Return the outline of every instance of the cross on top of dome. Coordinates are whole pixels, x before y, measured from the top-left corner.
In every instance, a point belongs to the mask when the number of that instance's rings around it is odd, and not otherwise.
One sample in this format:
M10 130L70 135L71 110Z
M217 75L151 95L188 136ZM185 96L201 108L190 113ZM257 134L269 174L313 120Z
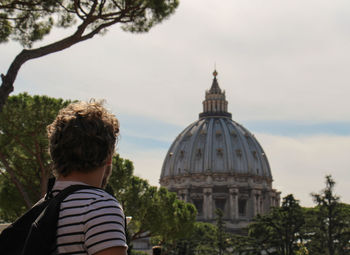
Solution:
M216 68L213 73L214 78L213 81L212 85L209 91L210 93L215 94L221 94L221 90L217 81L217 78L216 78L218 74L218 71L217 73Z

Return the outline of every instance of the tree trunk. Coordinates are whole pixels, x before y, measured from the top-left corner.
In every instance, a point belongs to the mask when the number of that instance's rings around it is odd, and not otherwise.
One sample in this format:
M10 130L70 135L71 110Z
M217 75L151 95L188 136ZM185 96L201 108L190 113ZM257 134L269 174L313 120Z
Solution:
M11 168L6 159L2 153L0 153L0 160L3 164L4 165L7 172L9 173L11 181L13 182L18 190L22 196L22 197L25 202L27 209L29 209L31 208L33 204L30 199L27 192L25 190L17 178L15 174L15 171Z

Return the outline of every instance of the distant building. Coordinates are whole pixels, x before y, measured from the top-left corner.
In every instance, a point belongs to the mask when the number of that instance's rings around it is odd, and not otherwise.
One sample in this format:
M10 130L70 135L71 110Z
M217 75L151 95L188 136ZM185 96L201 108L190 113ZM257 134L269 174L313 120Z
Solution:
M268 212L272 206L279 206L281 193L272 188L273 179L267 157L254 135L241 125L232 120L232 116L227 109L228 103L225 96L225 92L220 89L217 79L218 72L214 71L214 76L211 88L206 92L203 104L203 112L199 114L199 119L191 124L180 133L172 144L164 160L160 178L160 184L172 191L177 193L179 198L185 201L193 203L198 208L198 221L215 222L215 208L223 210L223 217L227 228L234 232L238 232L249 223L252 218L258 214L263 214Z

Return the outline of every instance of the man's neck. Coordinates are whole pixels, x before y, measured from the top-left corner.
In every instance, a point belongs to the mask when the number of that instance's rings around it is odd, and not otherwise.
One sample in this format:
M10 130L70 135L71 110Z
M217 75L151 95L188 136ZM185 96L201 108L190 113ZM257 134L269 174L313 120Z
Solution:
M104 173L104 167L101 167L94 170L87 172L76 171L72 171L68 176L58 176L57 180L60 181L71 181L82 182L89 185L100 188L101 186L102 180Z

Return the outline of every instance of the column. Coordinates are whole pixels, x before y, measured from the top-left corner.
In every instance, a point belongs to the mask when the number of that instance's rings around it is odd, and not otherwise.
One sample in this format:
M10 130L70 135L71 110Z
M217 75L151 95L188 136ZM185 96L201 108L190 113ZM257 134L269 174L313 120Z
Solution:
M183 191L184 195L184 200L185 202L189 202L189 190L188 189L184 189Z
M208 192L209 208L209 212L208 217L209 219L213 219L213 199L212 192L212 188L208 188Z
M250 194L248 200L247 216L250 217L254 217L256 214L256 190L252 189L250 192Z
M272 202L271 204L272 198L271 200L272 195L270 191L268 189L266 192L265 190L263 197L264 197L263 202L263 213L267 213L270 212L270 208L272 207Z
M229 188L229 196L230 214L230 219L233 220L238 219L238 189L236 188Z
M208 218L207 214L208 216L208 209L207 211L208 205L208 200L206 194L206 190L207 189L203 188L203 209L202 207L203 213L203 219L207 219Z
M253 215L251 216L256 216L259 212L259 197L261 193L259 190L254 190L254 188L251 192L251 198L253 207L252 209L252 213Z
M212 192L212 188L210 187L208 188L203 188L203 195L204 213L204 219L212 219L213 217L213 205Z
M275 195L271 190L270 192L270 207L274 207L275 205Z
M254 194L255 199L254 212L254 216L255 216L260 213L261 213L260 202L261 195L261 191L257 190L255 190L255 196Z

